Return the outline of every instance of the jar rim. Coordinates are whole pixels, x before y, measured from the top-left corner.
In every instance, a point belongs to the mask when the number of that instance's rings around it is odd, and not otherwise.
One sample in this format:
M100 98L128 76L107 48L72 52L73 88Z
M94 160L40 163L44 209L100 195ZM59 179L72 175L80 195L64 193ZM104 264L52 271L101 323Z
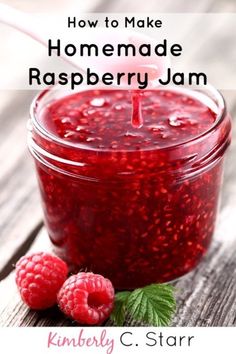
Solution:
M218 127L224 119L226 115L226 103L224 98L220 91L213 86L209 84L200 87L205 89L201 92L207 97L206 90L213 94L217 108L220 112L216 112L217 117L214 123L205 131L198 135L184 141L168 146L153 146L149 148L142 149L141 151L166 151L175 149L180 147L189 145L193 143L196 143L208 135ZM53 85L48 88L37 93L32 102L30 106L30 121L33 126L42 137L46 137L51 141L62 146L73 148L86 151L98 151L98 149L87 147L79 143L76 143L71 141L67 141L51 133L40 124L36 117L37 113L38 103L49 93L54 89L56 89L57 85ZM156 91L161 90L175 90L187 92L199 93L200 90L185 86L181 88L171 85L166 87L160 87L152 89ZM99 153L106 153L112 150L108 148L103 148L99 149ZM136 152L138 150L125 150L128 153ZM124 152L125 149L116 149L116 152ZM106 89L110 90L112 88L106 88L102 87L96 89ZM84 91L88 89L85 87Z

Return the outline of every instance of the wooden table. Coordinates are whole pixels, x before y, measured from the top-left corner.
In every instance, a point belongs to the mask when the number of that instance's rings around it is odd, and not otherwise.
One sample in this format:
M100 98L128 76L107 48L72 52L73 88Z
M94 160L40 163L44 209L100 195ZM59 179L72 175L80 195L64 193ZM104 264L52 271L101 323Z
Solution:
M72 326L76 324L65 318L56 308L47 311L37 312L29 310L20 300L14 281L14 263L29 250L48 250L49 242L43 225L41 208L32 160L27 150L26 141L26 124L30 103L34 95L33 91L0 91L0 164L1 168L0 181L0 320L0 326ZM236 326L236 170L235 166L236 156L236 130L233 126L233 140L225 165L225 175L222 196L221 206L213 243L207 255L195 271L176 282L178 310L172 322L172 326ZM220 1L198 1L194 3L186 0L172 1L153 0L146 3L145 12L182 12L186 11L199 12L236 11L234 0ZM110 12L133 12L142 11L144 8L138 8L139 1L130 1L120 0L115 2L106 0L88 1L87 11ZM233 118L236 119L236 91L225 91L224 95ZM138 325L137 323L127 320L127 324ZM7 39L7 32L5 31L5 39ZM113 325L108 320L107 325Z

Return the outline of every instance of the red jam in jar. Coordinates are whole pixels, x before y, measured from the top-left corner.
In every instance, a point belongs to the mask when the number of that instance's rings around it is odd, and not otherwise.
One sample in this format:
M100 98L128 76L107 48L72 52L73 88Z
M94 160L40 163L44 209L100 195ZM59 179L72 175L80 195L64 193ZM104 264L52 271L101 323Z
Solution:
M130 289L157 282L166 282L178 278L194 268L208 249L214 229L222 174L223 155L230 142L230 119L226 112L223 97L213 88L195 91L188 89L170 88L142 92L142 125L131 124L132 108L131 92L124 90L86 90L74 93L51 89L40 94L33 103L31 115L31 128L29 132L29 147L35 160L42 200L46 226L51 240L58 255L67 261L72 271L85 270L96 272L109 278L117 289Z

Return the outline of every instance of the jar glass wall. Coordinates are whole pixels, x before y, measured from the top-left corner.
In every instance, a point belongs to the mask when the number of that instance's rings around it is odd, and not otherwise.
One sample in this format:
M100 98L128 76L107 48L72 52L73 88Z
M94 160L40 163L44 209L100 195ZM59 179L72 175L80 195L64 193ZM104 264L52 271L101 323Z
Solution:
M170 281L184 275L195 267L207 250L211 241L216 219L219 195L222 180L223 158L230 141L230 119L226 111L224 100L218 92L211 87L199 90L168 88L165 92L169 94L176 92L199 99L216 112L217 118L213 125L202 133L183 142L162 147L154 146L137 149L99 149L89 148L54 135L42 124L39 118L44 108L71 93L58 90L54 88L40 94L33 103L31 111L31 121L28 138L29 149L34 157L42 200L46 227L57 254L67 261L72 271L87 270L99 273L109 278L117 289L131 289L153 283ZM152 95L159 94L157 89Z

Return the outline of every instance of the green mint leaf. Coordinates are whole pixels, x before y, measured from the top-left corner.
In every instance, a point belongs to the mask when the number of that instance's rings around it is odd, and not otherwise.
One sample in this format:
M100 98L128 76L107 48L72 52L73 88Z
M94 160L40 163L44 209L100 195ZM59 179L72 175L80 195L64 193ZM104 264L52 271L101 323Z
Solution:
M172 286L164 284L154 284L135 290L128 296L126 306L127 313L128 313L135 319L143 322L149 325L156 326L167 326L171 323L171 319L176 310L176 304L174 296L174 289Z
M126 306L127 301L129 296L130 296L131 292L127 291L123 291L125 292L118 292L115 297L115 304L114 309L111 315L111 318L113 321L117 326L121 326L123 325L125 320Z

